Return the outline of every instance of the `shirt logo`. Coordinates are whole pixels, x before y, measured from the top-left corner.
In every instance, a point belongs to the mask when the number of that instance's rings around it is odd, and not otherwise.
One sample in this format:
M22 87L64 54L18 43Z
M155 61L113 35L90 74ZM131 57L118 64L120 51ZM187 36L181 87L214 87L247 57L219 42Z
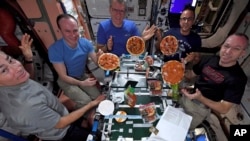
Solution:
M207 66L201 71L205 74L205 78L203 79L207 80L211 80L218 84L222 83L224 80L224 76L218 72L214 70L214 69L209 66Z

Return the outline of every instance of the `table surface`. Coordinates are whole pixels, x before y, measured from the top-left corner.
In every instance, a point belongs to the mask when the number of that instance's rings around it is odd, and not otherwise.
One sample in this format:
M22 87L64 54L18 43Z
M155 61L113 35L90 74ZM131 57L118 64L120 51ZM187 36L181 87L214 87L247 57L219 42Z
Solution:
M135 72L134 67L135 61L128 60L124 59L126 60L121 60L120 70L118 71L112 72L112 78L109 84L109 89L107 93L107 99L113 101L113 97L117 94L124 95L125 87L126 83L130 80L135 81L139 81L135 87L135 93L137 97L136 105L132 108L127 105L125 98L123 102L118 104L114 102L115 104L115 109L112 115L106 116L105 115L103 125L101 128L102 135L101 140L107 140L107 136L111 140L119 140L119 138L130 138L133 140L142 140L142 138L146 138L150 136L151 132L149 130L150 126L155 126L159 120L163 112L167 105L170 105L175 107L178 106L178 103L172 101L171 97L167 96L171 88L163 82L160 73L154 79L161 80L163 85L162 95L156 96L157 95L152 95L148 87L147 82L144 71L140 72ZM145 123L140 113L139 109L140 105L144 105L153 102L156 106L157 118L158 119L151 123ZM123 123L119 123L114 119L119 116L115 115L117 111L125 111L127 114L126 119ZM153 68L156 69L158 68Z
M144 137L149 137L151 133L148 129L152 126L156 126L157 123L160 117L163 113L164 108L166 108L167 103L172 103L171 98L167 96L169 89L168 85L164 84L163 86L162 95L156 96L151 94L147 84L147 80L145 76L146 72L142 71L143 72L136 72L133 66L135 63L135 61L130 61L128 65L126 62L122 61L120 67L120 71L113 72L113 77L111 81L109 86L110 86L108 94L108 99L113 100L114 95L118 94L123 96L125 89L125 84L130 80L135 81L139 81L135 87L135 93L137 97L136 105L132 108L128 106L125 99L122 103L115 103L115 110L113 114L114 115L106 116L105 117L103 128L103 133L108 131L110 140L116 140L120 137L127 138L133 138L133 140L140 140ZM154 122L150 123L144 122L140 113L139 106L154 102L156 109L156 114L157 118ZM115 115L117 111L125 111L127 114L126 119L123 123L119 123L114 119L119 116ZM161 80L160 74L155 79ZM105 140L106 135L102 135L102 140ZM124 65L127 65L125 68Z

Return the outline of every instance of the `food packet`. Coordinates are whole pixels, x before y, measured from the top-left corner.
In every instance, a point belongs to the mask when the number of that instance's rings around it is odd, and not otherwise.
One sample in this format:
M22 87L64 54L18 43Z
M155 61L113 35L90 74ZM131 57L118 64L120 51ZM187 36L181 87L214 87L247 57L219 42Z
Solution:
M134 92L134 88L129 85L127 89L125 91L125 96L127 103L130 107L134 107L136 103L137 98Z
M162 82L159 80L148 80L147 83L148 81L148 85L151 95L161 95L162 93Z
M158 118L158 114L157 116L155 104L154 102L150 103L149 103L145 105L141 105L139 108L140 113L145 124L146 123L151 123L157 120Z

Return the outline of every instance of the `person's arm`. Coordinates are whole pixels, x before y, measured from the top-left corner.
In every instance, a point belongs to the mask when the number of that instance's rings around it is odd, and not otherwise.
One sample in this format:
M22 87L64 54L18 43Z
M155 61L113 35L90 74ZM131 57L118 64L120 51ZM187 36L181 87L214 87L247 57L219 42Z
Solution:
M156 50L160 50L160 43L162 40L162 35L163 31L161 29L157 29L155 34L156 38L155 46Z
M19 47L21 50L24 57L24 61L23 64L25 69L29 72L31 80L32 79L34 79L34 69L33 60L33 56L31 48L31 43L32 45L33 39L30 37L31 36L25 33L22 37L21 40L21 45Z
M99 56L103 53L103 50L99 49L97 53L93 52L89 53L89 56L93 62L97 65L98 65L98 60Z
M233 105L233 103L225 101L222 100L222 101L217 102L209 99L203 96L199 90L197 88L195 92L195 93L192 94L188 93L189 92L185 89L183 89L181 90L183 94L187 97L192 100L193 99L195 99L199 101L205 105L207 106L214 111L215 111L221 114L226 114L230 109Z
M54 67L57 73L60 78L61 79L66 82L73 85L80 86L92 86L96 84L96 80L93 80L93 78L89 78L83 81L81 81L67 75L66 70L66 68L64 64L62 63L53 63L53 67Z
M107 53L105 52L110 52L112 50L113 44L113 38L114 37L110 36L106 44L105 45L101 44L97 44L97 49L100 50L100 48L103 52Z
M98 50L102 49L101 50L106 53L107 51L108 53L107 45L97 44L97 50Z
M57 124L56 124L55 128L64 128L72 123L81 117L89 110L98 105L101 101L105 99L106 97L105 95L101 95L99 96L94 100L88 103L88 104L81 108L72 112L65 116L61 117Z

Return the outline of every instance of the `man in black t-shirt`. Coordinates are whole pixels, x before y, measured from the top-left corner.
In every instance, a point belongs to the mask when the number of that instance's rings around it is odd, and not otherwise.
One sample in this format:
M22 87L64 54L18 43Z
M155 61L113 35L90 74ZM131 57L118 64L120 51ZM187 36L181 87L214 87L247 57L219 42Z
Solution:
M193 70L186 73L186 78L193 78L194 76L198 76L195 83L195 91L192 95L185 89L181 90L182 94L184 95L181 100L181 104L184 108L185 112L193 116L193 118L190 129L192 129L199 125L209 114L211 110L221 114L227 113L234 104L240 104L242 96L243 96L246 83L247 83L247 77L239 64L237 60L245 55L248 45L249 38L244 34L238 33L229 36L222 45L218 56L207 57L203 56L198 64L194 65Z

